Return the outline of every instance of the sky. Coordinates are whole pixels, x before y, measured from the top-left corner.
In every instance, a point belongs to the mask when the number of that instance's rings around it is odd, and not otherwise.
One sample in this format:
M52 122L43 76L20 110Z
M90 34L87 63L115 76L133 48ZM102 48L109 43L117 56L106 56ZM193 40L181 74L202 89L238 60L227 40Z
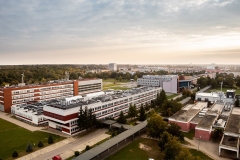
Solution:
M35 64L105 64L113 62L120 64L207 64L213 63L220 64L239 64L240 60L240 0L33 0L0 0L0 65Z

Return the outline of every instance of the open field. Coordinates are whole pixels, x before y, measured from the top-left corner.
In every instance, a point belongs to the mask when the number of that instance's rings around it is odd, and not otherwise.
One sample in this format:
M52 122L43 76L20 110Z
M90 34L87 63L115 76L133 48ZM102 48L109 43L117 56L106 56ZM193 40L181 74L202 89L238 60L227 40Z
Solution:
M180 94L170 94L166 96L168 97L166 98L171 99L179 95Z
M152 158L158 160L163 159L163 155L160 151L158 144L158 141L150 139L142 138L138 138L124 148L120 150L106 159L107 160L121 160L125 159L138 160L145 160L149 158ZM199 156L201 160L202 159L207 160L212 160L212 159L200 151L193 149L189 149L191 154L194 156Z
M208 93L212 92L216 92L221 91L221 87L219 87L217 88L208 90L207 92L210 92ZM233 88L222 88L222 91L225 92L228 90L230 90ZM240 95L240 89L233 89L234 90L236 91L236 94Z
M27 154L26 149L29 142L30 142L33 147L34 152L35 151L39 149L41 149L37 147L37 145L40 140L43 142L44 146L48 146L47 141L50 134L45 132L38 131L32 132L2 119L0 119L0 139L1 137L0 146L0 158L7 160L13 159L11 154L15 151L17 151L19 155L19 157ZM51 134L55 143L62 140L66 138Z
M127 80L123 81L120 81L122 82L117 81L114 79L105 79L107 80L103 80L103 90L113 89L116 90L126 90L132 88L136 86L134 82L126 81Z
M162 159L163 156L159 150L158 144L157 141L149 139L142 138L138 138L138 139L134 141L130 144L128 145L124 148L117 152L113 155L107 158L106 160L121 160L125 159L134 160L146 160L149 158L153 158L157 160L158 159ZM146 148L145 146L145 150L144 150L140 148L140 143L148 147ZM146 151L147 150L149 151Z

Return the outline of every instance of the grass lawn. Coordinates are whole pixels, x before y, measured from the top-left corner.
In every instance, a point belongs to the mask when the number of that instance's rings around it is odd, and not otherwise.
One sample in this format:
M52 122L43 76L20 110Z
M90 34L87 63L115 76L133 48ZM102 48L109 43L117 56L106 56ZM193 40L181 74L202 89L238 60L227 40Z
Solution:
M133 142L111 156L106 159L107 160L123 160L127 159L132 160L146 160L149 158L153 158L157 160L158 159L162 159L163 156L159 150L159 147L157 141L149 139L141 138L139 138L133 141ZM151 149L148 151L139 148L140 143L149 146L147 147Z
M111 82L122 83L126 83L131 81L128 80L122 80L121 82L116 80L117 79L111 78L107 78L109 79L103 79L103 83L106 82Z
M50 134L45 132L38 131L32 132L2 119L0 119L0 139L1 137L0 146L0 158L6 160L14 159L12 157L12 152L17 151L19 155L19 157L27 154L26 149L29 142L32 144L34 152L35 151L39 149L37 145L40 140L43 142L44 146L48 146L47 141ZM52 135L54 142L57 142L66 139L57 135L52 134Z
M195 130L191 130L187 133L188 132L183 132L181 133L185 136L183 137L187 137L187 138L192 140L194 138L195 134Z
M115 80L116 79L106 79L108 80L103 80L103 90L113 89L116 90L126 90L130 88L127 87L122 86L126 83L128 83L128 81L123 82L125 81L120 82Z
M169 99L171 99L179 95L180 94L173 94L166 97Z
M206 160L213 160L213 159L206 155L202 152L194 149L189 149L190 152L193 156L197 156L201 158L199 159Z
M211 92L214 92L221 91L221 87L216 87L218 88L208 90L209 94ZM225 92L228 90L233 89L231 88L224 88L223 86L222 91ZM236 92L236 94L240 94L240 89L234 89Z

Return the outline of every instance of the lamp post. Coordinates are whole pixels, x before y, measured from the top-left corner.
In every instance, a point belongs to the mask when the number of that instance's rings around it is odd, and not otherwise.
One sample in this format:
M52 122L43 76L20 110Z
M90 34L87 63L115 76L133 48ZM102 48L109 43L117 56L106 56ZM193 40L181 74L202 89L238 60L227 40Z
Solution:
M198 151L199 149L199 148L201 136L200 137L198 145Z

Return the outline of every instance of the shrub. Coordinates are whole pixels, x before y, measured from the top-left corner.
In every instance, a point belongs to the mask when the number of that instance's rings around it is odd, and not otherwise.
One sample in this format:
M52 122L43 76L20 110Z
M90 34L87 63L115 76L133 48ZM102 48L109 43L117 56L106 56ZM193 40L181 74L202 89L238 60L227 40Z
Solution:
M39 140L38 147L40 147L40 148L44 146L42 142L40 141Z
M32 146L29 141L26 151L27 152L32 152L33 150Z
M75 157L79 156L80 154L80 152L79 151L75 151L74 153Z
M13 159L14 158L18 157L18 152L16 151L14 151L12 155Z
M50 135L48 139L48 144L50 144L54 143L52 136Z
M86 151L91 149L91 148L88 144L85 149Z

